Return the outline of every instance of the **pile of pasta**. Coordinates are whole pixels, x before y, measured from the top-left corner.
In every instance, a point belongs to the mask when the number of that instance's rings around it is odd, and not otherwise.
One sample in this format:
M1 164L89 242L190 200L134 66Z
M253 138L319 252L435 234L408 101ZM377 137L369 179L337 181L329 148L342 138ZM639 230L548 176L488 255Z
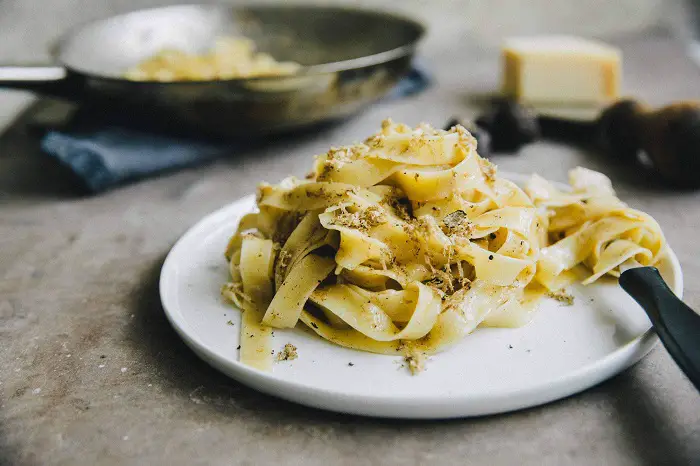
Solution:
M312 171L305 180L289 177L277 185L261 184L257 197L258 211L244 215L226 250L231 277L221 293L243 310L240 361L267 370L273 361L270 339L272 329L302 326L332 343L369 352L406 355L412 369L421 369L421 356L441 351L468 335L478 326L516 327L527 323L538 300L548 292L558 291L584 272L583 283L590 283L605 275L619 275L619 265L632 258L644 265L654 264L664 251L664 237L657 223L644 213L629 208L616 197L609 180L601 174L578 167L570 173L571 190L563 192L535 174L524 189L497 174L496 167L478 155L475 138L461 125L444 132L424 124L415 128L385 120L380 131L362 143L333 149L317 157Z
M279 62L268 54L257 52L253 41L245 38L229 37L218 38L211 50L201 54L188 53L177 49L163 49L125 72L125 78L135 81L158 81L162 82L183 81L218 80L292 75L299 71L300 65L293 62Z

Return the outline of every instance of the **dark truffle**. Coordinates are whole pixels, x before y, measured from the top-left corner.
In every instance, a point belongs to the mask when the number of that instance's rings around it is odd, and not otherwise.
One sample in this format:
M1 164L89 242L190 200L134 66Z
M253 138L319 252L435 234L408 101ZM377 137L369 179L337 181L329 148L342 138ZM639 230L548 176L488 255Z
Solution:
M638 130L641 116L644 112L642 105L634 100L621 100L605 110L600 117L597 124L598 134L598 142L605 153L621 161L636 161L638 154L641 149L641 136Z
M540 135L540 130L536 115L530 109L511 100L500 100L487 112L476 119L476 125L487 130L491 137L491 151L496 152L516 152L523 146L538 139Z

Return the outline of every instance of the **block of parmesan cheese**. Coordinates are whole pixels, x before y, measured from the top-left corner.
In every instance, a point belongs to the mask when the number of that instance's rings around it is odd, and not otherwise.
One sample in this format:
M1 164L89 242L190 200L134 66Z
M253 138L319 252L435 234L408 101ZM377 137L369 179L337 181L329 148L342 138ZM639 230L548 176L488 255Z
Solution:
M620 84L621 64L621 54L618 49L600 42L572 36L534 36L507 39L502 48L503 70L503 93L507 96L523 102L535 104L590 105L597 105L617 98Z

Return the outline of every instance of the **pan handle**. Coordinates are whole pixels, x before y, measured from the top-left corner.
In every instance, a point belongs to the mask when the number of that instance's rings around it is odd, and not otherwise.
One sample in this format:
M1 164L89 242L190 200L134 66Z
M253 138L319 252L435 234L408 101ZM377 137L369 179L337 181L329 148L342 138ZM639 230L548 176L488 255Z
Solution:
M33 65L29 66L15 65L0 65L0 88L24 90L47 96L76 100L82 96L84 85L84 78L60 66L46 65Z

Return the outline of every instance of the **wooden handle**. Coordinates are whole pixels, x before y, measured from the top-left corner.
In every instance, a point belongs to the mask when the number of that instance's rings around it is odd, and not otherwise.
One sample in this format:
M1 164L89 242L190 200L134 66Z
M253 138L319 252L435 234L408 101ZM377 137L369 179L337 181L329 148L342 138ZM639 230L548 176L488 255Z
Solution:
M654 168L667 181L675 186L696 188L700 187L700 102L680 102L656 110L652 110L640 103L633 100L621 100L603 112L597 123L599 140L608 153L623 160L636 161L639 152L644 151L648 156Z

